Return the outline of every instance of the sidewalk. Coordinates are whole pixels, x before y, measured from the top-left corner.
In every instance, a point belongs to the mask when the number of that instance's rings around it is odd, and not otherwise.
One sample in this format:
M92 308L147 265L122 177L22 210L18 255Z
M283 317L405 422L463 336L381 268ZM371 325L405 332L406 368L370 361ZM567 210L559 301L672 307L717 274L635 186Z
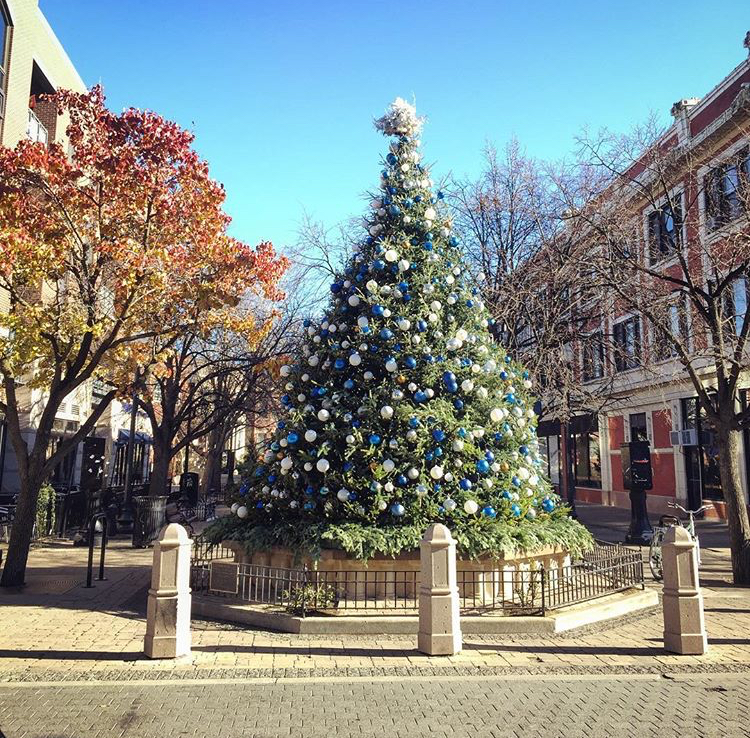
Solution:
M260 631L200 620L193 623L193 655L180 662L146 660L142 657L146 600L152 551L133 549L126 540L114 540L107 556L107 582L94 582L94 589L83 589L87 551L62 542L32 550L27 587L21 592L0 591L0 681L6 682L216 678L286 678L340 676L419 676L529 674L630 674L750 672L750 590L729 586L729 562L725 547L711 548L712 568L703 581L710 649L704 657L668 655L662 648L662 623L660 611L559 636L466 636L463 653L454 657L431 658L417 653L414 636L301 636ZM596 536L616 541L622 532L623 512L580 505L581 521L590 521Z

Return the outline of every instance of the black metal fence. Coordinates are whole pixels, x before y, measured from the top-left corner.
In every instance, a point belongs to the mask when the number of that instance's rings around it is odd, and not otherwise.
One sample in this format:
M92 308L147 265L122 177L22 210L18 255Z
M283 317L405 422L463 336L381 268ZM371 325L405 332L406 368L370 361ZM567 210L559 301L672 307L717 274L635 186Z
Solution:
M193 540L191 559L191 587L194 592L207 592L209 583L210 567L212 561L229 562L234 562L234 551L219 544L209 543L197 535Z
M221 546L213 546L199 540L195 544L191 572L193 590L246 602L278 607L302 616L314 612L333 614L354 611L363 614L393 614L397 611L414 615L418 609L420 575L418 570L373 571L365 568L346 571L329 571L304 568L286 568L246 563L234 564L234 552ZM507 615L543 615L548 611L590 600L643 585L643 562L639 551L620 546L598 545L580 561L571 565L545 568L534 561L506 568L497 567L462 569L457 571L457 584L462 615L502 614Z

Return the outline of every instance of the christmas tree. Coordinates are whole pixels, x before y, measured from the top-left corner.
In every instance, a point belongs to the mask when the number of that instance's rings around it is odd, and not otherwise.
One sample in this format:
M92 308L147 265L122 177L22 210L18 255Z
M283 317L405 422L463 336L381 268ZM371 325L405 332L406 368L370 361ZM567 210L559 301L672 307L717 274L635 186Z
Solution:
M391 140L381 176L379 192L373 196L364 232L353 248L354 253L330 287L331 300L320 321L305 320L306 337L299 356L280 370L284 391L278 429L259 459L252 462L229 515L206 532L211 540L231 539L245 541L251 550L283 545L315 553L322 546L339 546L360 558L415 549L427 525L440 521L450 528L462 553L473 555L559 544L576 551L586 547L590 539L584 528L571 519L543 475L533 405L536 399L532 377L492 339L491 318L462 261L461 247L441 206L442 192L432 193L428 169L421 161L419 136L423 121L411 105L398 98L374 125Z

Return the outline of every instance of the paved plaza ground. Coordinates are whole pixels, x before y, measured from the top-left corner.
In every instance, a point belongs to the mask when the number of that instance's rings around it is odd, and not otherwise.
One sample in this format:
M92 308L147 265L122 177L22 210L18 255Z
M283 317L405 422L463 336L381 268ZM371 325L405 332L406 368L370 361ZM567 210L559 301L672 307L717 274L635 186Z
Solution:
M704 567L702 572L710 650L704 657L668 655L662 648L662 623L660 610L558 636L466 636L461 655L432 658L417 653L414 636L319 636L280 634L203 621L193 622L193 655L178 662L144 660L145 602L152 551L131 549L127 540L115 541L108 555L107 581L85 590L85 550L60 543L35 548L24 591L0 593L0 729L7 738L180 735L274 736L373 735L562 736L627 735L750 736L746 705L750 687L750 590L731 587L725 526L701 522ZM602 540L621 540L628 522L622 511L580 505L580 516Z

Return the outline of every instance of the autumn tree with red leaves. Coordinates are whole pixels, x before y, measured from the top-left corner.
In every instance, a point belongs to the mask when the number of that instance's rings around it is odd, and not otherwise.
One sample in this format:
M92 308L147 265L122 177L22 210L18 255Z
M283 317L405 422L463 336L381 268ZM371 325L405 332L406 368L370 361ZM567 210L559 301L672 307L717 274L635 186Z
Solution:
M20 492L1 586L23 585L39 490L56 466L94 427L117 392L128 393L136 371L163 370L166 356L183 333L220 324L248 291L265 298L278 299L277 280L287 265L266 242L254 248L227 235L229 218L222 208L225 196L222 186L210 178L207 165L192 148L193 135L152 112L130 109L116 115L107 109L100 86L85 94L61 91L52 97L59 111L69 113L69 151L24 140L13 149L0 148L0 286L10 294L10 310L0 317L0 402L19 469ZM81 427L50 452L54 419L64 401L94 379L103 379L111 389L93 404ZM34 389L40 395L31 441L25 427L24 412Z

